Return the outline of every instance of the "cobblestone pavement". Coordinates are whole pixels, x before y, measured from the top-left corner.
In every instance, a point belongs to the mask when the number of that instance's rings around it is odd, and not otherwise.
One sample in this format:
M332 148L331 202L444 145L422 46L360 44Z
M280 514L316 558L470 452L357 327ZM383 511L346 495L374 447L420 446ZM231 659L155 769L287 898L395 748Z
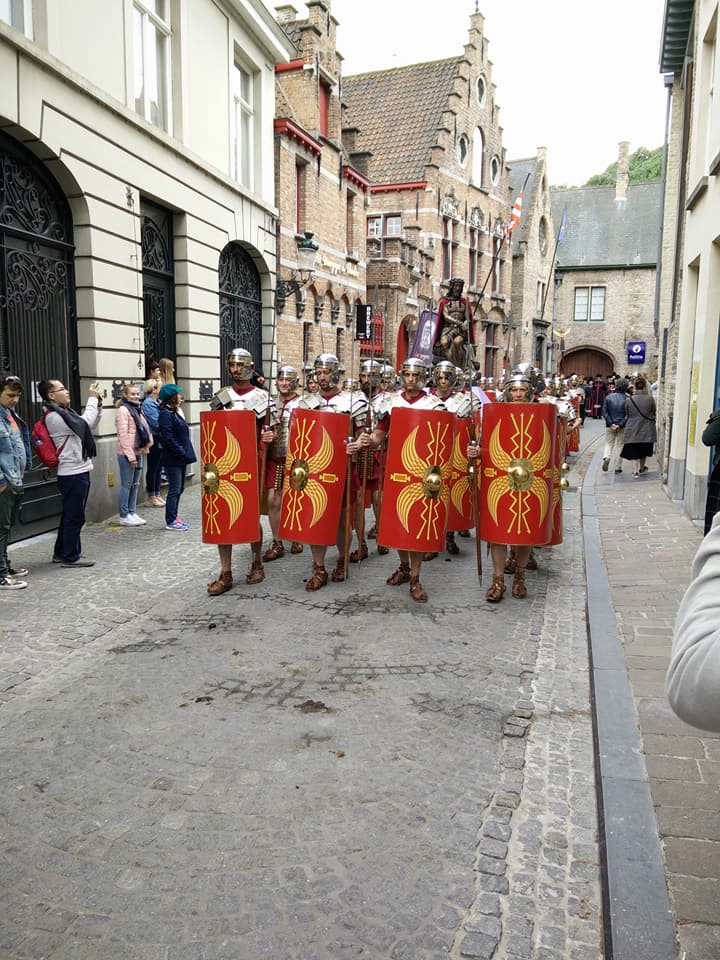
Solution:
M566 497L564 544L539 551L539 571L528 574L529 599L489 605L481 597L489 582L489 558L481 590L475 572L474 541L460 539L462 557L437 559L422 568L430 603L415 605L404 588L384 585L396 559L374 553L342 583L308 595L309 551L266 565L267 579L256 588L243 584L249 548L236 548L236 588L220 598L207 597L204 585L217 574L216 550L199 542L199 494L189 487L181 504L192 529L185 535L163 530L162 511L143 507L147 527L89 526L83 548L97 566L73 572L50 564L52 540L17 545L12 557L31 569L29 589L0 597L3 639L0 649L0 958L7 960L298 960L482 958L552 960L593 960L602 956L602 926L579 503L574 470Z

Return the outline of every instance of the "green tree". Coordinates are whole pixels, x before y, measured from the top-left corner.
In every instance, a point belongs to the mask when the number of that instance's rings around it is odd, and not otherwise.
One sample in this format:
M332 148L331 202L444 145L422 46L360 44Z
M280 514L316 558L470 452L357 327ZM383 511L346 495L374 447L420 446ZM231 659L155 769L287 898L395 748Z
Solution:
M641 147L629 156L629 182L633 183L660 179L662 166L662 156L663 148L659 147L651 151ZM617 175L617 162L612 162L603 173L595 175L589 179L585 185L589 186L615 184Z

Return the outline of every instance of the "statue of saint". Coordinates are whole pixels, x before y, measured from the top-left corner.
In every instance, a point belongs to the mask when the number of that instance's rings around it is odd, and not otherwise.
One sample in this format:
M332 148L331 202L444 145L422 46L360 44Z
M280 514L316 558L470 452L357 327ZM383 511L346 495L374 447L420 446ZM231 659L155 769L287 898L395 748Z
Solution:
M468 300L463 295L464 281L458 277L448 280L448 295L443 297L438 304L438 318L437 333L433 349L434 362L445 359L464 370L472 369L474 360L474 344L472 316Z

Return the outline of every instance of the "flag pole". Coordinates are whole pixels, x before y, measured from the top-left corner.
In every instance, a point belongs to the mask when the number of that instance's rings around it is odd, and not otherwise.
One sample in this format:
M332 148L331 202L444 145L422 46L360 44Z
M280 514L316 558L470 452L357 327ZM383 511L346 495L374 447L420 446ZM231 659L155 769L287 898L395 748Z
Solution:
M495 269L496 264L506 240L512 231L519 225L521 216L522 206L522 198L531 175L527 173L522 188L519 192L511 211L511 217L503 232L500 243L493 256L492 262L489 270L474 306L472 313L473 317L482 300L488 283Z
M561 222L555 242L552 259L541 307L540 320L543 319L548 294L552 277L554 270L558 247L563 238L565 229L567 209L565 205L562 213Z

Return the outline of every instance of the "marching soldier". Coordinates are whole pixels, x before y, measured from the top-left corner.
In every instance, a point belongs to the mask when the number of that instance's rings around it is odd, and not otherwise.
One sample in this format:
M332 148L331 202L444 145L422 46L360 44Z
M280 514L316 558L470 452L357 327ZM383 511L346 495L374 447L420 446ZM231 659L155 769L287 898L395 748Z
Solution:
M347 446L350 453L363 449L379 449L384 444L386 436L392 429L393 415L400 410L446 411L442 401L436 396L425 393L424 388L428 373L426 365L421 359L412 357L403 362L400 373L402 390L393 397L389 410L379 421L372 434L363 433ZM398 549L400 563L398 568L386 581L388 585L395 586L410 583L410 595L416 602L427 602L428 596L420 581L420 575L424 551L420 550ZM389 542L387 537L383 535L384 526L389 525L386 504L379 533L385 542ZM448 469L451 450L451 442L447 451ZM418 460L417 451L413 451L413 459ZM409 438L399 438L407 443Z
M274 403L267 391L252 385L254 363L251 355L246 349L236 348L229 353L226 359L227 370L233 382L231 386L222 389L215 394L210 405L212 410L249 410L255 414L258 455L262 444L270 444L275 437L275 426L277 419ZM207 589L210 596L219 596L233 587L232 566L232 544L218 544L221 570L217 579L209 584ZM245 579L248 584L259 584L265 577L261 556L262 542L258 515L258 540L251 542L252 556L252 566Z
M380 452L368 449L358 452L357 465L361 487L356 509L355 526L359 546L350 554L349 561L355 563L368 558L368 549L364 534L365 526L365 494L369 492L375 522L368 534L368 540L376 536L380 505L379 498ZM377 422L378 398L383 396L381 380L382 366L376 359L365 359L360 366L360 388L369 400L364 428L368 432L372 432ZM387 548L378 547L378 553L388 553Z
M301 395L297 392L298 384L298 371L291 364L279 367L276 380L277 392L276 404L278 415L278 422L274 438L268 450L267 467L265 477L265 487L267 491L268 517L273 538L272 543L262 556L263 562L270 562L283 557L285 552L285 546L279 535L280 516L283 480L288 439L289 423L292 412L301 401ZM303 552L303 545L297 541L293 541L290 550L294 555Z

